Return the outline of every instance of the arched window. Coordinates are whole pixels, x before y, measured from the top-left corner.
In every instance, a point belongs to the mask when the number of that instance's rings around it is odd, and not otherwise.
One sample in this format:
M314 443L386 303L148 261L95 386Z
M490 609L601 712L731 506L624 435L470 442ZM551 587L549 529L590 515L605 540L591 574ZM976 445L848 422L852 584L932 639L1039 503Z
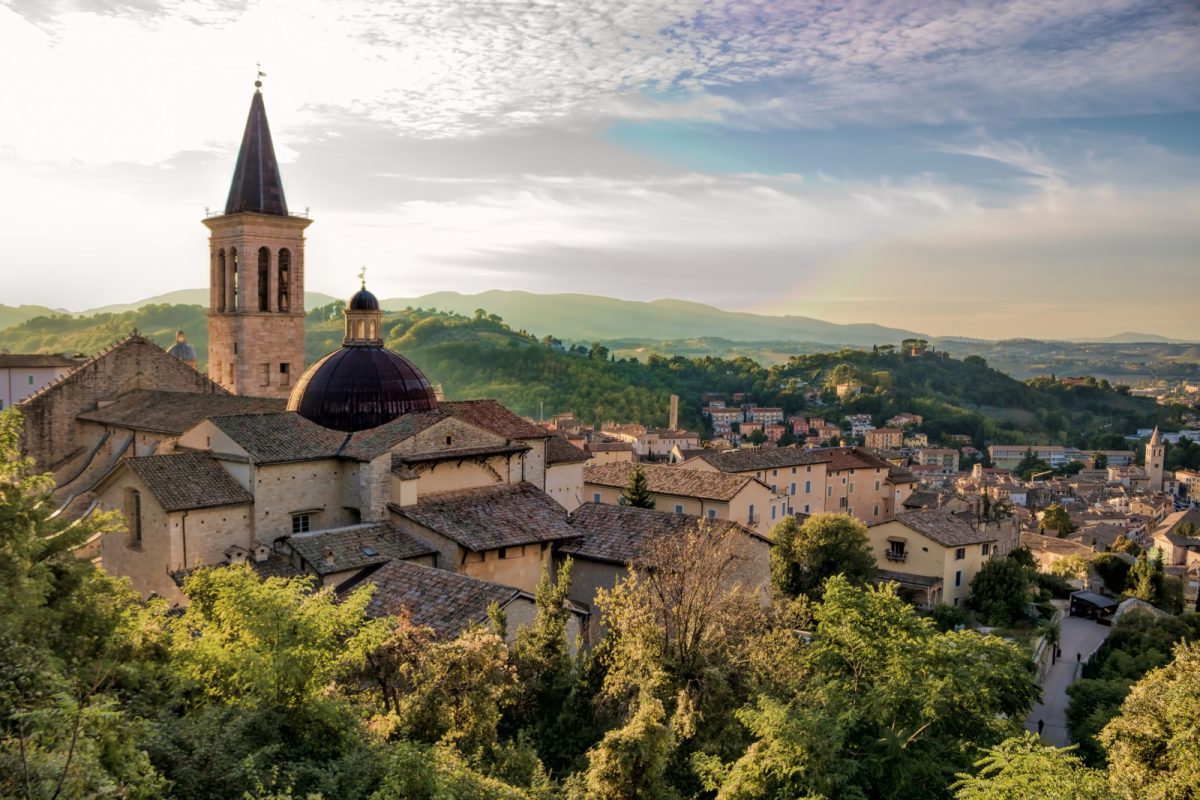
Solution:
M217 261L217 267L216 284L217 290L216 311L220 312L224 312L226 307L226 282L227 278L226 269L226 258L224 248L218 252Z
M230 251L231 285L230 310L236 311L239 307L238 293L239 289L240 268L237 249L232 247Z
M279 312L289 312L289 304L290 270L290 251L285 248L279 251L278 256L278 298L277 307Z
M135 489L126 489L126 518L129 535L128 545L140 549L142 542L142 514L140 493Z
M264 247L260 247L258 254L258 269L257 273L258 285L258 311L267 311L269 299L269 272L270 252L268 248Z
M368 325L369 337L373 341L376 337L376 327L373 321Z
M358 330L357 338L361 340L365 338L365 322L360 319L357 326Z

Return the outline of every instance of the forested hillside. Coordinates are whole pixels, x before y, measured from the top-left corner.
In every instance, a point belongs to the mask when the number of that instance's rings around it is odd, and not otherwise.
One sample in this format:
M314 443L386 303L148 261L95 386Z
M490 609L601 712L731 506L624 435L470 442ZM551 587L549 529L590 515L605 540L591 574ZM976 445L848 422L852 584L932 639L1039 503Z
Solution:
M849 413L870 413L880 425L890 415L906 410L926 416L925 430L934 436L953 434L972 436L978 447L989 441L1068 443L1090 448L1123 446L1121 435L1142 426L1173 423L1172 411L1149 400L1131 397L1104 380L1072 386L1045 377L1020 382L990 367L982 357L971 356L961 360L930 351L919 356L903 355L889 342L871 350L847 350L793 356L771 367L746 357L636 355L620 358L601 343L565 348L555 340L512 329L498 316L479 309L472 316L412 308L385 315L386 344L413 359L434 383L441 383L450 397L494 397L526 416L567 412L594 423L615 420L665 425L670 394L681 396L681 423L693 428L701 427L700 394L744 392L750 401L836 420ZM191 305L151 305L132 311L88 317L38 317L0 332L0 348L15 352L94 353L136 328L165 347L182 327L202 357L207 349L207 321L203 307ZM311 362L341 345L342 333L341 303L331 303L308 312L306 353ZM833 391L837 383L861 384L862 395L839 403ZM820 400L804 399L818 390Z

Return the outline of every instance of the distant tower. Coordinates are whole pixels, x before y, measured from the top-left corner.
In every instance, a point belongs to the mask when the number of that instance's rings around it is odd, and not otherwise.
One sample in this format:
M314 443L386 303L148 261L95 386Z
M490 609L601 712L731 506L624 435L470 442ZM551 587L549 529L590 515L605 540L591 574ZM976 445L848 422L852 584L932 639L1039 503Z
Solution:
M184 330L178 329L175 343L168 351L169 354L189 365L195 370L198 365L198 357L193 347L187 343L187 339Z
M1149 490L1154 491L1162 491L1166 448L1157 425L1146 447L1145 460L1145 470L1149 479Z
M674 394L670 396L670 402L669 421L668 425L669 429L673 431L678 430L678 420L679 398L678 396Z
M208 376L234 394L286 398L305 367L304 254L304 231L312 220L289 215L261 92L261 81L257 81L224 214L202 220L210 232L210 290Z

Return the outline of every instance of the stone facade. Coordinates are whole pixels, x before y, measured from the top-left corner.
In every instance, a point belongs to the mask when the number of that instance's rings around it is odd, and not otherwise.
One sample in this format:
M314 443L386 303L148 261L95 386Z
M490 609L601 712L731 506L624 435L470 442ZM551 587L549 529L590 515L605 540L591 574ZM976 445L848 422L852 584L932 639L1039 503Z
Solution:
M215 381L234 394L287 398L305 369L304 302L304 230L312 221L306 218L241 212L203 220L210 231L210 293L208 373Z
M22 451L35 459L40 469L59 472L70 467L65 463L85 446L83 424L75 419L78 414L95 409L97 405L134 389L153 389L199 393L226 393L223 389L181 361L169 355L160 346L136 333L84 363L64 377L17 405L24 417L24 429L21 445Z

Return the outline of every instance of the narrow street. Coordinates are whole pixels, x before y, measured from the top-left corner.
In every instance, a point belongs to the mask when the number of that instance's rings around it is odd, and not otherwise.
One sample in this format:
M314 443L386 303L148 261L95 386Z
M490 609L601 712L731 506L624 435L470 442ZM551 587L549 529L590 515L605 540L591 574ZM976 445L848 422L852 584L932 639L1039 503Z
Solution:
M1071 743L1067 729L1066 712L1070 699L1066 690L1080 675L1081 667L1077 659L1078 653L1085 662L1104 641L1111 629L1092 620L1064 615L1061 620L1061 649L1064 656L1048 671L1043 688L1043 702L1035 705L1025 724L1026 729L1037 733L1039 719L1044 721L1042 737L1045 742L1061 747Z

